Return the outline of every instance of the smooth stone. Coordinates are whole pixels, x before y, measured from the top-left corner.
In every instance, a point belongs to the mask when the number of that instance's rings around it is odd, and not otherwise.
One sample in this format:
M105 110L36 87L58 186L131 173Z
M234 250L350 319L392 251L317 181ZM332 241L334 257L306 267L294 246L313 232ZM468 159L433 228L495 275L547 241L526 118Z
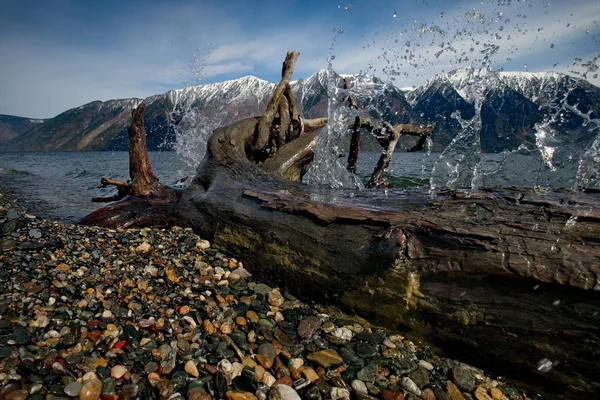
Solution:
M291 387L286 385L280 384L274 384L269 392L268 397L269 400L301 400L301 398L297 392Z
M330 366L342 364L344 361L336 351L332 349L329 349L309 354L307 357L310 361L312 361L325 368L329 368Z
M95 400L99 399L101 394L102 388L102 383L98 378L92 379L84 382L79 393L80 400Z
M258 320L258 324L261 326L268 328L273 328L274 326L272 322L268 319L262 318Z
M227 400L257 400L257 398L253 393L245 391L229 391L225 393L225 396Z
M362 381L358 379L356 379L351 382L351 386L355 391L359 393L368 394L368 389L365 383Z
M257 283L259 284L256 284L253 290L254 290L254 292L262 295L265 296L274 289L267 285L262 283Z
M474 368L466 364L462 363L457 363L452 370L452 374L454 382L458 387L469 392L474 390L477 387L475 375L479 372Z
M187 361L184 367L185 371L190 375L197 378L198 376L199 378L199 372L195 362L196 361L190 360L188 361Z
M411 378L407 377L403 377L400 383L403 389L416 395L419 396L421 395L421 391L419 387L417 385Z
M430 363L430 362L423 360L419 360L418 364L420 367L425 369L429 371L432 371L434 368L433 364Z
M18 212L16 210L12 209L11 209L7 211L6 216L9 220L18 218Z
M110 376L115 379L120 379L126 374L127 370L126 366L120 365L116 365L111 368L110 372Z
M80 382L74 381L65 386L64 391L65 394L71 397L77 397L81 391L82 385Z

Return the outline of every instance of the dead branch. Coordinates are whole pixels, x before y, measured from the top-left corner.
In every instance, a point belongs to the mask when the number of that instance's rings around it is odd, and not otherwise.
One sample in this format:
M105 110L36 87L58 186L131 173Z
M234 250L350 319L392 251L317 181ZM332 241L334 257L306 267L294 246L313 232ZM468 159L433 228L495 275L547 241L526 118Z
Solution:
M282 78L275 89L267 107L257 126L257 134L256 139L252 147L253 151L260 152L264 150L268 143L269 138L271 134L271 127L286 87L289 83L293 73L296 61L300 54L299 52L293 51L289 51L287 55L282 67Z

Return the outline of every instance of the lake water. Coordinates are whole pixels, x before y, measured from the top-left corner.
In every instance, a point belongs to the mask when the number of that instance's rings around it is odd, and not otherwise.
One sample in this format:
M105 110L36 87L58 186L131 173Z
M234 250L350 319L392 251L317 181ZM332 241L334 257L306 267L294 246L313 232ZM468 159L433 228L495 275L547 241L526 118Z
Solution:
M70 222L74 222L103 205L102 203L92 203L91 198L95 196L110 196L116 192L114 188L97 188L102 176L124 181L128 180L128 152L34 152L0 153L0 185L6 186L15 190L23 201L29 202L38 215ZM511 186L534 187L542 181L539 171L540 160L534 156L525 154L512 153L508 155L498 154L487 154L482 157L483 185L487 187L502 186ZM429 187L429 177L435 162L444 162L440 154L410 153L395 153L388 172L389 179L399 187L421 186L426 191ZM150 152L149 155L154 173L163 184L172 185L182 178L194 176L195 166L188 165L176 152ZM358 166L358 174L365 183L369 179L380 153L361 153ZM556 174L550 182L546 176L543 181L553 187L569 187L572 183L572 178ZM568 175L574 175L571 170Z

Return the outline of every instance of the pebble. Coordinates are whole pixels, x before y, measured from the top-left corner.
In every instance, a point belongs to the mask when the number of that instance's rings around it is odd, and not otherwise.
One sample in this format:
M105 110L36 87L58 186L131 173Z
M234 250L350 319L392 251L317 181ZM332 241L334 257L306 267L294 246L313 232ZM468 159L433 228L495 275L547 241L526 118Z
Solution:
M430 362L423 360L419 360L418 363L419 367L420 367L428 371L433 371L434 367Z
M102 383L99 379L95 378L96 379L91 379L83 383L80 390L79 395L80 400L96 400L100 398L102 389Z
M185 363L185 367L184 368L187 373L192 376L197 378L198 376L199 378L200 374L197 367L195 362L192 360L190 360Z
M230 391L226 392L225 396L227 400L257 400L257 398L253 393L244 391Z
M275 384L269 392L268 399L271 400L301 400L301 398L297 392L291 387L286 385L280 384Z
M333 365L338 365L343 363L344 361L336 351L332 349L328 349L317 352L312 353L307 356L308 360L312 361L324 368L328 368Z
M351 382L351 386L355 391L359 393L368 394L368 389L365 383L362 381L358 379L356 379Z
M121 365L116 365L111 368L110 372L110 376L115 379L120 379L127 373L127 369L125 366Z
M421 391L414 381L408 377L402 377L400 383L403 388L407 391L416 395L416 396L420 396L421 395Z
M79 396L80 391L82 387L82 385L80 382L74 381L65 386L64 391L64 393L71 397L75 397Z
M277 399L404 399L416 399L419 392L422 399L503 399L505 383L489 379L479 370L463 363L441 359L398 334L389 334L355 322L351 316L332 317L317 307L310 307L277 288L255 280L240 261L229 258L190 230L178 227L162 229L98 229L28 217L0 196L0 228L5 229L8 222L14 229L0 236L0 279L0 399L29 398L33 399L78 397L83 400L126 400L140 398L210 400L225 398L230 400Z

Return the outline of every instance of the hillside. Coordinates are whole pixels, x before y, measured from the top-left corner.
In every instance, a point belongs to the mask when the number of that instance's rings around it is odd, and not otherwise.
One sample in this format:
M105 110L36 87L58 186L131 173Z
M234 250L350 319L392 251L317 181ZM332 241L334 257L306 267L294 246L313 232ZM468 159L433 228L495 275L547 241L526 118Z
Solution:
M39 124L44 122L44 120L38 119L33 119L22 117L8 115L4 115L0 114L0 146L7 142L17 137L22 133L27 131Z
M363 106L371 105L364 113L379 116L393 123L436 123L436 129L433 136L434 151L442 151L460 131L460 122L452 115L457 111L462 119L471 119L475 113L475 103L481 104L481 143L483 152L497 152L516 149L520 146L532 148L537 144L535 125L544 122L552 123L562 140L587 146L594 137L583 122L587 118L597 118L600 113L600 89L583 80L559 73L532 73L500 72L472 69L461 69L437 76L421 87L409 92L387 85L377 78L365 76L349 76L354 86L350 92L343 91L343 78L333 72L333 84L338 102L349 93ZM147 105L145 119L148 135L149 150L172 150L176 142L181 143L208 136L213 129L247 117L260 115L265 108L275 84L250 76L233 80L184 88L149 97L143 100ZM123 99L103 102L97 101L67 111L42 123L35 123L20 130L7 131L4 146L10 150L127 150L127 126L131 109L140 103L142 99ZM310 77L292 83L292 88L306 118L327 116L328 72L322 69ZM366 136L362 143L365 149L378 151L378 146L372 138Z

